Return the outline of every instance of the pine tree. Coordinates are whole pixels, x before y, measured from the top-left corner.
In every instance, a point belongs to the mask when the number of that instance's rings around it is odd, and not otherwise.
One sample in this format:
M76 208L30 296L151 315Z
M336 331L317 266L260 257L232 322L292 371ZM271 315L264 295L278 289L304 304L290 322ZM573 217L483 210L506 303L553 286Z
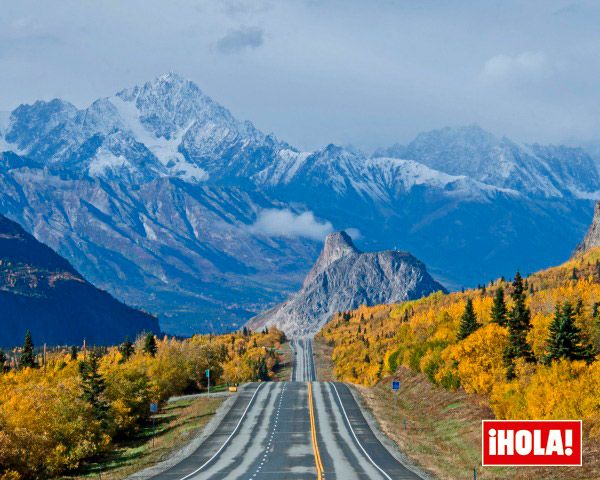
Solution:
M5 372L5 366L7 359L7 358L4 352L0 349L0 374Z
M468 298L466 302L465 309L462 315L457 336L457 340L462 340L466 338L482 326L477 320L477 317L474 310L473 305L472 299Z
M557 303L554 317L549 329L549 335L546 344L547 353L544 358L545 362L549 364L554 360L558 360L563 358L571 360L582 360L591 361L593 357L591 345L583 345L583 341L580 334L581 332L575 323L575 312L570 302L565 302L562 306Z
M32 339L31 333L28 329L26 332L20 360L20 366L23 368L29 367L32 368L36 368L37 364L35 358L34 349L34 345Z
M258 363L257 370L257 375L258 379L264 381L268 381L269 379L268 368L264 359L265 358L261 358Z
M91 405L95 417L100 420L105 420L108 408L108 404L104 401L103 396L105 385L103 377L99 374L99 356L97 351L93 350L90 354L87 360L79 362L79 372L83 391L82 398Z
M127 361L133 354L135 350L133 344L130 340L128 336L127 336L123 344L122 343L119 349L124 361Z
M156 340L153 333L148 333L145 338L144 345L144 352L148 354L153 357L156 355L158 349L157 348Z
M78 357L79 348L75 345L72 345L70 351L70 358L72 361L76 361Z
M512 300L514 304L508 316L509 339L509 343L504 353L504 358L507 371L507 379L512 380L515 376L515 359L521 358L528 362L534 362L535 360L531 347L527 341L527 334L532 327L530 310L526 307L523 279L518 271L513 282Z
M592 317L595 319L599 319L600 317L600 302L596 302L593 304L592 313Z
M496 323L502 326L507 326L507 309L505 301L504 290L501 286L496 291L493 303L491 310L491 321Z

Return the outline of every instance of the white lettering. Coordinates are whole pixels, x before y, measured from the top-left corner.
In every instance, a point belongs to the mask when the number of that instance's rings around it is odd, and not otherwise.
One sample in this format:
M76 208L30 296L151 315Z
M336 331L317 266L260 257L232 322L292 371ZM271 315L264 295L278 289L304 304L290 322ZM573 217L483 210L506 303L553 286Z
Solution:
M533 439L534 447L534 455L538 455L542 456L545 455L545 448L542 447L541 432L542 434L541 430L534 430L534 441Z
M560 430L550 430L549 433L546 449L546 455L550 455L554 454L563 455L563 445L562 438Z
M498 455L514 455L514 430L498 430Z
M526 430L520 430L516 432L515 441L515 446L516 450L519 455L527 455L531 453L532 447L532 439L531 432Z
M489 454L492 455L496 455L496 440L495 438L496 434L496 430L491 428L488 432L489 438Z

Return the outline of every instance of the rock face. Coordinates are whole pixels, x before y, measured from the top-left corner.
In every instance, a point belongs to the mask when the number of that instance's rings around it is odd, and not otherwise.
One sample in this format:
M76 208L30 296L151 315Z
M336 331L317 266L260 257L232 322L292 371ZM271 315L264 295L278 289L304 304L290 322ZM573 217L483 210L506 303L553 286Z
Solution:
M372 305L382 303L391 303L414 299L445 289L429 275L424 264L409 253L392 250L363 253L354 246L350 237L344 232L336 232L327 236L319 258L306 277L301 290L279 305L250 320L248 326L253 329L274 325L283 330L290 336L300 336L313 335L337 312L356 308L363 304Z
M133 340L140 331L160 333L157 318L124 305L107 293L96 288L85 280L66 260L28 234L17 224L0 215L0 347L10 347L21 344L26 330L31 330L35 343L60 344L81 344L84 338L90 345L121 343L128 334Z
M592 248L596 247L600 247L600 201L595 203L594 216L592 222L585 237L583 241L577 248L575 252L576 255L584 252Z

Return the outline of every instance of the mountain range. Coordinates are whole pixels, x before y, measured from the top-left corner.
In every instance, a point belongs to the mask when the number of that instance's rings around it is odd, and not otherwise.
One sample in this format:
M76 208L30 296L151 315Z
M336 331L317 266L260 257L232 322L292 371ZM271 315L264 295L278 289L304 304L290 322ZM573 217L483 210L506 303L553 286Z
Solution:
M22 343L26 330L30 330L37 343L81 345L84 339L90 344L120 344L128 335L133 340L140 331L160 333L158 321L155 317L122 304L109 294L96 288L85 280L66 260L25 232L19 225L0 215L0 317L3 323L0 332L0 347L10 347Z
M582 149L559 146L525 145L495 136L476 126L442 129L422 134L406 146L395 145L370 155L331 144L313 152L303 152L235 117L193 83L175 74L166 74L80 109L61 99L22 105L0 119L0 212L21 224L29 232L64 256L91 282L127 303L160 315L162 330L180 334L236 328L260 311L279 303L297 289L318 255L323 236L334 230L349 230L362 250L402 249L425 261L434 277L451 289L522 270L527 273L567 259L587 228L600 185L597 163Z
M248 325L251 329L259 330L266 326L275 326L283 331L289 336L311 336L317 333L336 313L355 309L362 305L370 306L385 303L395 303L420 298L437 291L445 292L444 288L429 275L424 264L407 252L392 250L377 252L362 252L355 247L350 236L345 232L336 232L327 235L321 252L317 260L305 278L301 289L284 302L250 320Z

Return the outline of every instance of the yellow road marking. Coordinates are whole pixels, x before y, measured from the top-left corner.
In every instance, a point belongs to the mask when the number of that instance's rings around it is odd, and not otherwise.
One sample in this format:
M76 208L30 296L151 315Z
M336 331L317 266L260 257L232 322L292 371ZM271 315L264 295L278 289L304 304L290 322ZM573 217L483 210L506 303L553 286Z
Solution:
M313 402L312 386L311 382L308 382L308 396L309 410L311 426L311 440L314 454L316 467L318 478L320 480L325 478L324 472L322 464L319 450L317 440L316 427Z

